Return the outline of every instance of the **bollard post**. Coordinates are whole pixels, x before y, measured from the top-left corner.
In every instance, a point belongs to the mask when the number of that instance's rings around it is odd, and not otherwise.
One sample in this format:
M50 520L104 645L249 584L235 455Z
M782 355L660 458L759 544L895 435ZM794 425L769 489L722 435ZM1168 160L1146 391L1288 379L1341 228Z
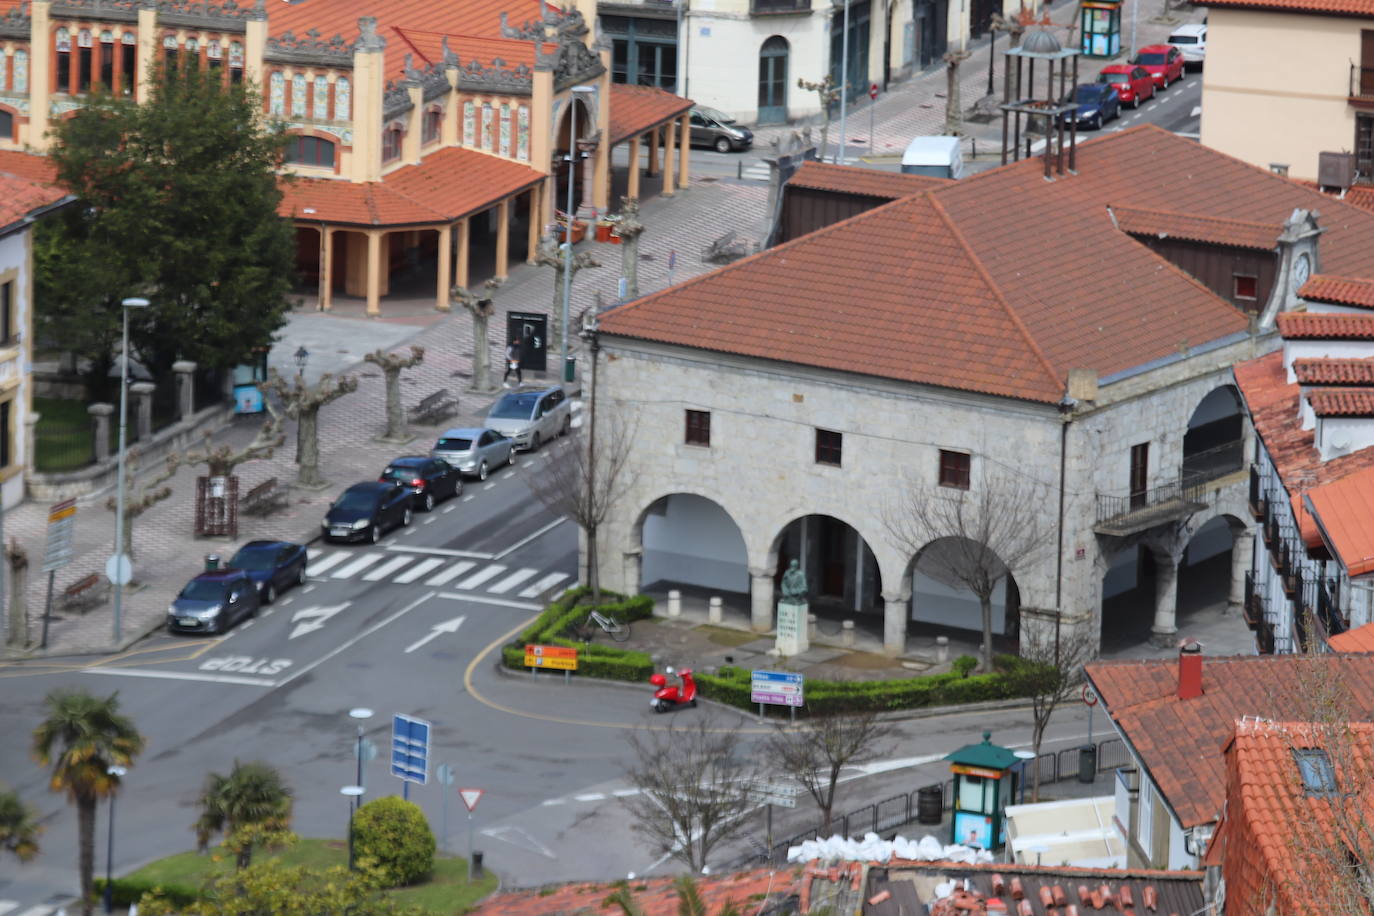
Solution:
M936 663L943 663L947 662L949 657L949 638L946 636L938 636L936 639Z
M814 641L817 637L817 618L815 614L808 614L808 641Z
M713 596L709 599L708 614L708 621L713 624L720 624L723 619L723 614L722 599L718 596Z
M668 591L667 615L671 618L675 618L681 616L681 594L680 590L674 589Z
M853 648L855 644L855 625L853 620L844 620L842 623L841 646L845 648Z

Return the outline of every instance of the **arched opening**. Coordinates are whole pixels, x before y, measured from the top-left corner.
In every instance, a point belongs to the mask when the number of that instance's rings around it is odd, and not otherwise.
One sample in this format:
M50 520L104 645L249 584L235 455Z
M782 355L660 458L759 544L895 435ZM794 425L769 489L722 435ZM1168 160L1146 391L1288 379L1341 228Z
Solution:
M782 576L793 559L798 560L807 580L810 596L810 611L820 617L848 617L856 614L873 613L880 623L883 610L881 576L875 555L862 535L848 523L828 515L809 515L792 521L782 530L775 542L776 565L774 571L775 589L779 589Z
M1204 397L1192 414L1184 437L1182 473L1186 483L1202 483L1242 469L1244 463L1243 444L1244 420L1238 393L1234 386L1226 385L1213 390Z
M758 98L758 109L757 122L761 124L786 122L787 116L787 96L789 45L786 39L775 35L766 40L761 47L759 61Z
M558 211L569 208L569 175L574 176L571 206L573 213L582 204L587 171L592 167L588 156L578 156L574 163L569 163L569 151L574 147L573 137L578 142L593 134L595 127L590 110L580 98L571 95L557 132L552 170L555 177L556 191L554 206Z
M748 558L744 539L737 524L721 506L709 499L693 494L678 493L659 498L645 510L640 520L640 542L642 549L639 587L646 592L664 592L672 588L683 588L708 596L728 592L747 596L749 590ZM740 606L748 609L747 597Z
M930 542L921 549L912 563L911 635L943 635L951 637L951 654L978 654L983 623L981 599L971 586L975 584L991 584L991 621L995 652L1015 652L1019 641L1020 619L1020 591L1011 572L995 554L978 543L962 537L943 537ZM949 630L966 631L952 634Z

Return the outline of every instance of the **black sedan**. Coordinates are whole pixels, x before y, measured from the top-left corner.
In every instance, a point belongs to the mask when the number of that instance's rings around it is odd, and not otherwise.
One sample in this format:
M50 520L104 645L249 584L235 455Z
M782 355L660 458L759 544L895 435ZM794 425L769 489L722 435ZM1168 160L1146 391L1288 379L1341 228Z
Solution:
M462 476L458 469L437 458L421 456L407 456L393 459L379 477L382 482L396 482L409 489L412 494L414 505L428 512L441 500L461 495L463 487Z
M332 504L321 524L325 540L350 541L369 541L375 544L385 532L398 526L404 527L410 524L412 513L410 489L394 482L366 482L352 485Z
M238 550L227 565L231 568L245 571L257 586L262 604L270 604L274 602L278 594L295 585L303 585L306 580L307 551L303 546L289 542L266 540L255 540L247 543Z
M185 632L222 633L238 622L253 615L259 607L258 589L245 571L236 569L220 569L204 572L191 579L173 601L168 610L167 626L170 632Z
M1106 83L1089 83L1077 85L1070 99L1066 99L1064 104L1074 104L1077 108L1059 115L1061 126L1068 128L1075 119L1079 126L1100 129L1105 122L1119 117L1121 100L1115 87Z

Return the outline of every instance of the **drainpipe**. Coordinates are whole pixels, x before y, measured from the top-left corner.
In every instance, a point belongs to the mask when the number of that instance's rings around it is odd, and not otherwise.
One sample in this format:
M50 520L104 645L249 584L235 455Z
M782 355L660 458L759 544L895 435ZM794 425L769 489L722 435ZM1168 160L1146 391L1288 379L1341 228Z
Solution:
M1064 520L1065 502L1067 437L1069 428L1072 422L1072 412L1078 402L1066 393L1058 405L1061 415L1061 446L1060 453L1056 565L1056 611L1062 615L1062 582L1064 539Z

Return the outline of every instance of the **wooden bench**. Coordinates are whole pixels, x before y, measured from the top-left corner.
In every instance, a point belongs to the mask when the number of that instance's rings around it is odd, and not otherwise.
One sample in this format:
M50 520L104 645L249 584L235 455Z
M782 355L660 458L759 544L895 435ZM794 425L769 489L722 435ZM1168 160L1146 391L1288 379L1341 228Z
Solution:
M727 264L756 252L755 246L746 239L737 238L735 231L731 230L715 240L703 250L702 259L706 263Z
M410 420L430 424L436 423L440 420L455 414L458 408L458 399L451 396L448 389L441 389L422 399L417 405L409 408L408 414Z
M240 504L243 511L250 514L265 515L277 508L285 506L288 500L288 495L286 489L280 485L276 477L265 480L248 491L240 500Z
M109 580L99 573L91 573L67 586L63 591L59 605L65 610L76 610L83 614L104 602L108 597L110 586Z

